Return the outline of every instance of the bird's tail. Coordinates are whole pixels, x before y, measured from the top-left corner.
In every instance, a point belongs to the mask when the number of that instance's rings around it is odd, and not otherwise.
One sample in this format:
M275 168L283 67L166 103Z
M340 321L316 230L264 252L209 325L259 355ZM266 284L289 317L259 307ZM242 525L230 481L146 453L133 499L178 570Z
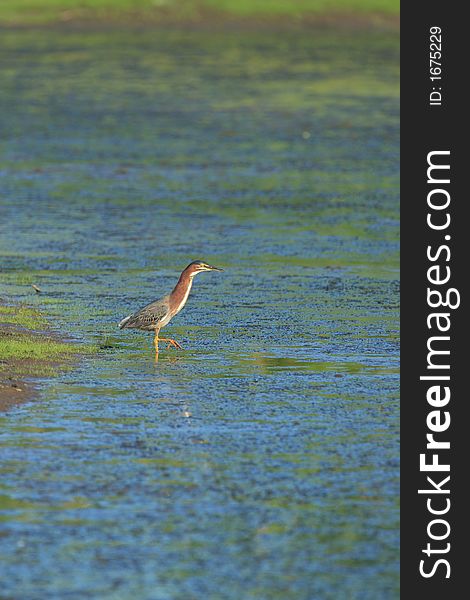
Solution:
M130 315L124 318L124 319L120 321L118 325L119 329L125 328L127 323L128 323L132 316L133 315Z

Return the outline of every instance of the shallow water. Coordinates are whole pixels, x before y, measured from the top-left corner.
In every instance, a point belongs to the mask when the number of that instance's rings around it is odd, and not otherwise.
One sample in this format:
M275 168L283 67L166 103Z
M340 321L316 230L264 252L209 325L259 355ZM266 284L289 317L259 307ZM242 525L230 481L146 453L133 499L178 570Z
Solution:
M373 599L398 597L398 128L397 38L388 35L315 33L278 36L268 34L23 32L2 32L0 178L1 267L0 298L28 303L50 314L53 326L77 341L99 345L99 352L57 379L42 383L40 400L0 415L0 595L14 598L187 599ZM223 267L225 272L199 274L186 307L164 331L184 345L185 351L163 350L154 364L150 335L115 328L121 317L172 289L180 270L195 258ZM45 291L35 297L32 282Z

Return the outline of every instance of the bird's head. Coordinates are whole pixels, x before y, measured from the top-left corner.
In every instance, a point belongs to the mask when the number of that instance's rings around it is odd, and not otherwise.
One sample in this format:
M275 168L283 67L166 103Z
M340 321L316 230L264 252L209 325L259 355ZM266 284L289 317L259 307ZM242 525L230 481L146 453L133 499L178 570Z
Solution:
M189 264L185 271L187 271L191 277L195 276L198 273L205 271L223 271L223 269L210 265L202 261L194 261Z

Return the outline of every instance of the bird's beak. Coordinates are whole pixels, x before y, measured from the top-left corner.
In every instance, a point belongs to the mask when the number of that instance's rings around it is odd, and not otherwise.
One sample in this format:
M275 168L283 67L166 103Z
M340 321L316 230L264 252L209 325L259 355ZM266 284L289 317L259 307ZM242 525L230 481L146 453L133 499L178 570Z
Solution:
M210 270L221 271L225 271L221 268L216 267L214 266L210 266L209 264Z

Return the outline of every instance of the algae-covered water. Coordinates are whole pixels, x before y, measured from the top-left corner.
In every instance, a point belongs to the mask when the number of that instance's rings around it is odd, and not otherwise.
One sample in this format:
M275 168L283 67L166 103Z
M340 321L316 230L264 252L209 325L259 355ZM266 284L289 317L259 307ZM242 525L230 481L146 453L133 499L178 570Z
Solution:
M97 351L72 370L40 385L40 398L0 415L0 597L20 599L266 600L377 599L398 597L398 103L397 42L395 35L318 31L280 34L254 33L72 31L2 31L0 82L0 227L0 297L6 302L24 302L47 313L54 328L79 343L96 345ZM150 335L117 329L116 323L130 312L171 290L181 269L197 258L224 268L225 272L199 274L186 307L163 332L179 341L186 351L163 350L155 365Z

